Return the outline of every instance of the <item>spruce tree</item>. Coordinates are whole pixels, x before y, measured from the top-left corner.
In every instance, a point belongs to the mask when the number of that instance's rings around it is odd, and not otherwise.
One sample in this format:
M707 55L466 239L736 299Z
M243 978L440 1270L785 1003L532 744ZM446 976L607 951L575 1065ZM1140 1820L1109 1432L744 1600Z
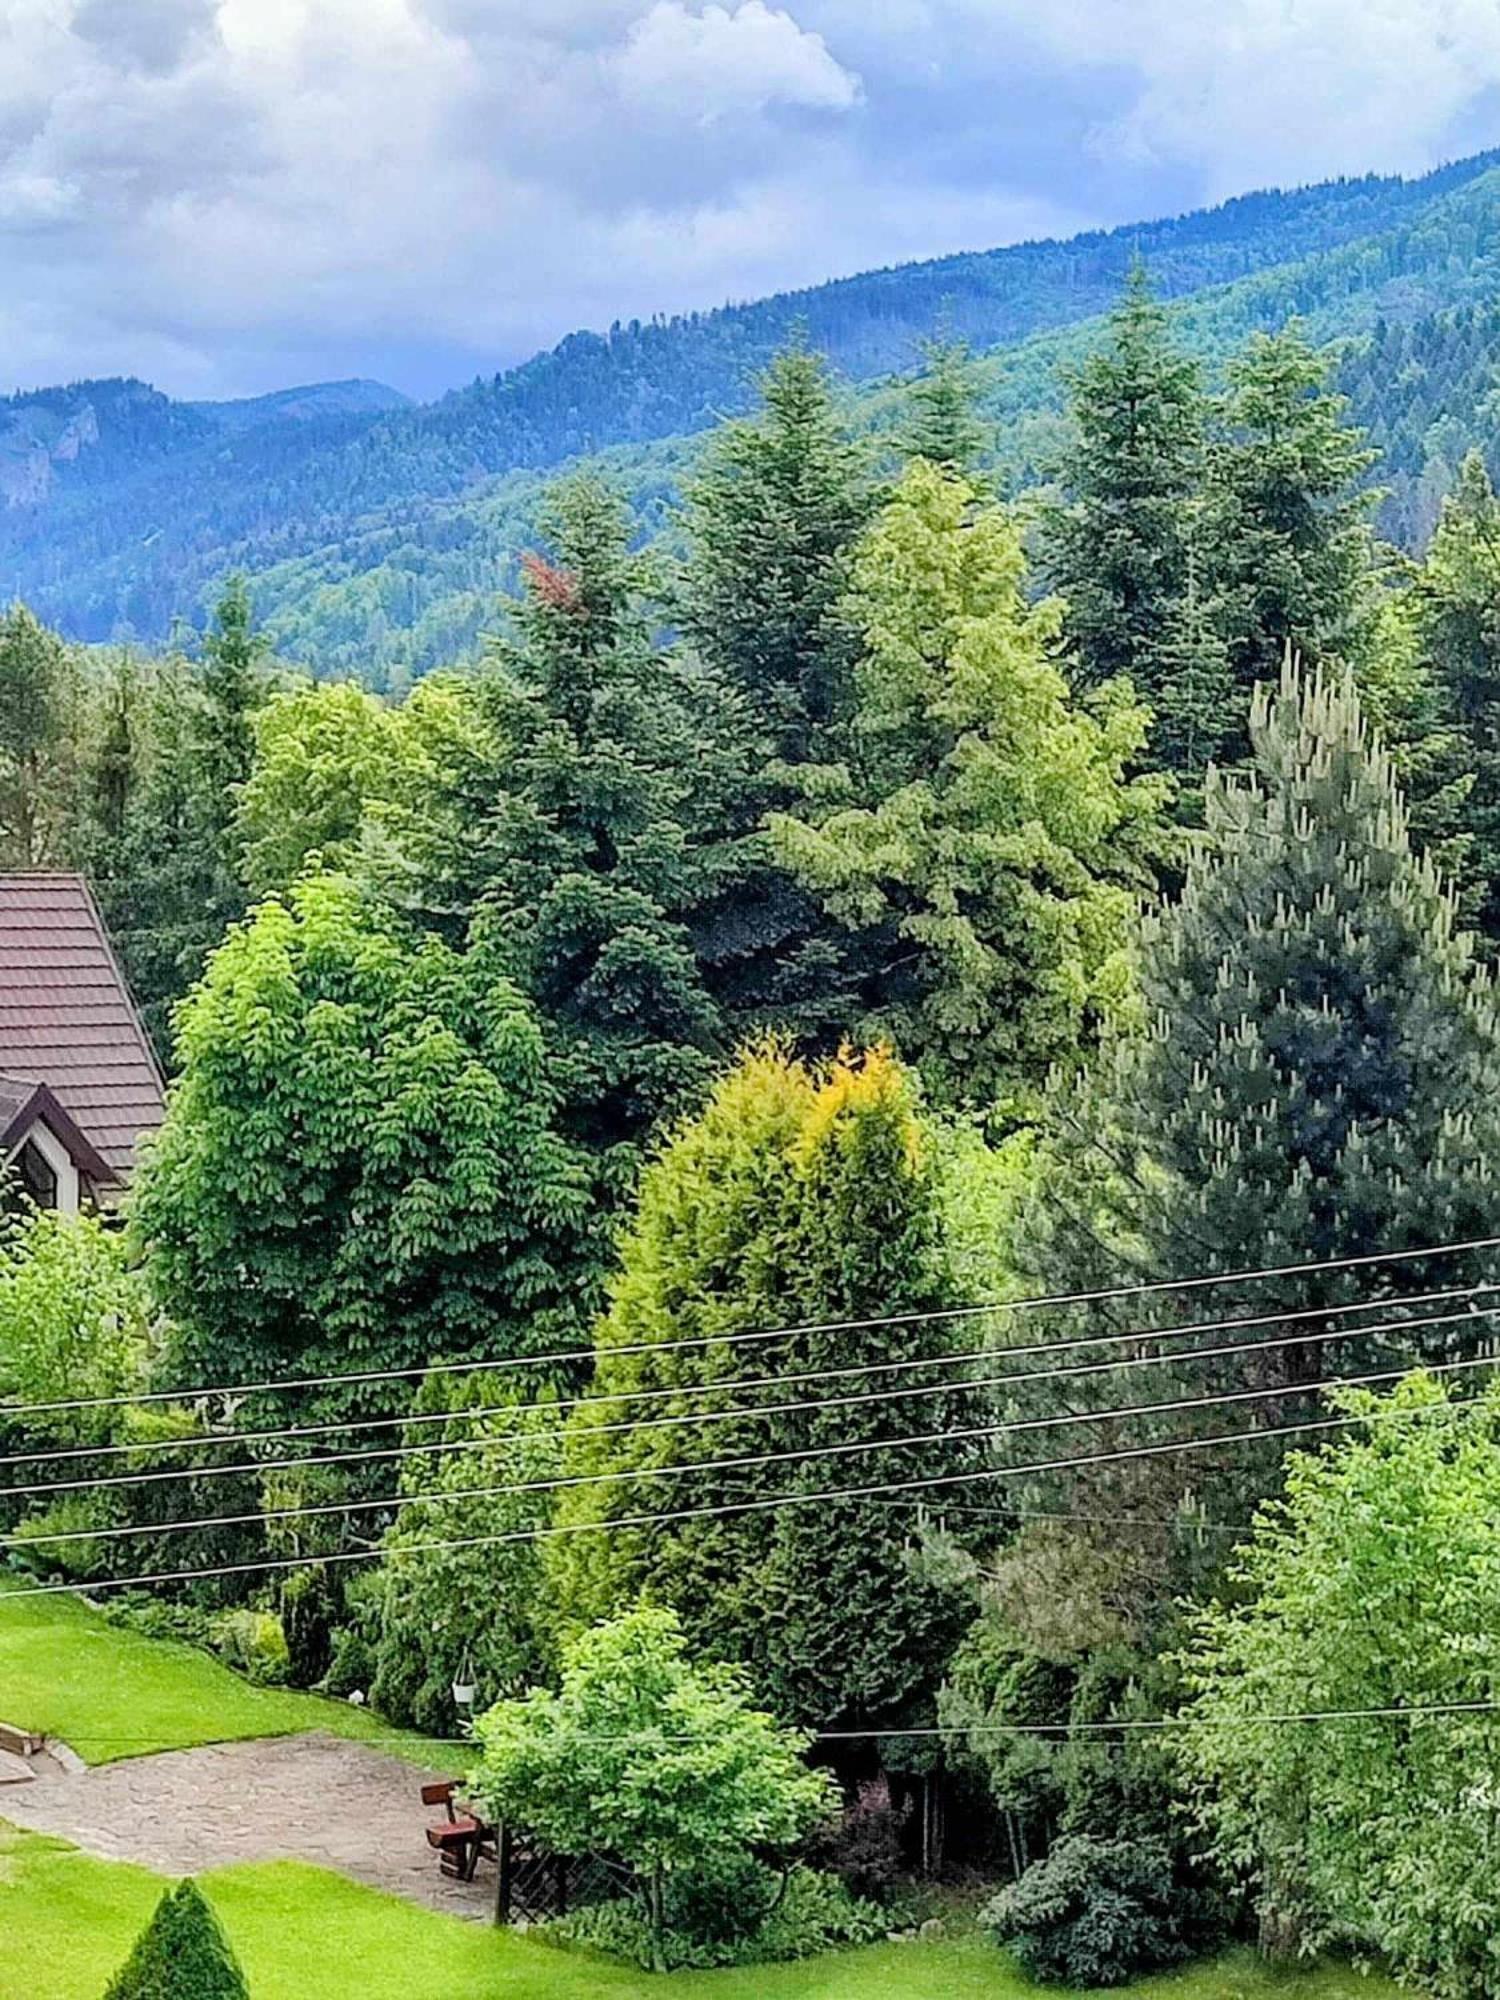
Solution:
M905 459L923 458L946 472L976 482L978 465L987 441L987 430L976 409L977 390L971 353L965 342L938 340L923 344L924 367L907 390L907 410L897 441Z
M787 1718L822 1726L890 1725L924 1716L963 1620L963 1598L909 1562L910 1511L855 1499L763 1507L835 1488L953 1473L977 1462L975 1397L955 1374L941 1395L891 1397L911 1385L910 1364L962 1344L954 1322L832 1326L953 1303L933 1133L916 1115L909 1081L883 1052L810 1070L773 1047L757 1048L720 1082L702 1116L681 1128L646 1169L597 1344L594 1392L570 1424L568 1472L609 1481L571 1486L561 1500L563 1525L608 1524L607 1532L564 1533L546 1546L554 1603L565 1628L581 1628L630 1607L643 1589L678 1612L696 1647L750 1668L758 1696ZM833 1407L797 1407L837 1394L839 1381L805 1379L858 1362L893 1364L842 1388L875 1398ZM632 1530L627 1519L737 1502L752 1508ZM778 1327L801 1328L782 1339L731 1345L703 1338ZM650 1407L661 1426L606 1428L641 1412L631 1395L664 1392ZM710 1469L721 1459L820 1452L734 1470ZM922 1446L887 1441L947 1431L956 1435Z
M1369 520L1379 495L1364 480L1377 455L1345 420L1348 400L1327 388L1331 363L1312 349L1295 323L1274 335L1258 334L1230 364L1228 390L1220 410L1223 432L1211 455L1207 534L1208 561L1234 677L1244 703L1255 682L1276 680L1288 646L1314 664L1337 660L1357 671L1363 663L1372 635L1374 549Z
M235 1954L216 1917L194 1882L189 1878L165 1893L127 1960L106 1989L104 2000L249 2000L249 1989Z
M741 689L765 722L775 756L792 764L807 757L839 710L851 653L851 640L839 614L852 548L871 504L861 458L845 434L823 360L798 341L779 354L761 380L762 409L749 419L724 425L713 437L697 478L689 488L684 524L689 550L679 609L684 629L702 656Z
M700 976L688 921L710 873L709 832L720 817L716 774L737 712L711 675L655 648L643 562L629 550L627 517L619 500L599 483L583 479L560 488L544 521L551 552L526 559L524 595L513 607L509 633L494 650L484 699L496 732L508 748L501 784L478 841L473 930L538 1007L548 1034L568 1132L588 1147L610 1187L627 1186L657 1121L681 1111L703 1091L720 1040L718 1011Z
M1326 1262L1487 1237L1496 1229L1500 1029L1495 987L1455 928L1452 898L1429 861L1414 856L1389 756L1369 736L1351 683L1288 663L1278 683L1258 689L1251 712L1252 775L1209 774L1206 836L1179 901L1151 923L1140 954L1145 1030L1120 1035L1111 1062L1063 1103L1052 1172L1042 1180L1025 1235L1038 1285L1063 1290ZM1323 1310L1363 1301L1398 1319L1403 1295L1493 1278L1500 1261L1490 1254L1423 1258L1118 1302L1067 1315L1068 1332L1296 1312L1312 1317L1258 1325L1250 1338L1270 1344L1201 1365L1097 1381L1095 1407L1265 1389L1269 1398L1113 1427L1093 1424L1074 1449L1299 1421L1322 1414L1307 1385L1326 1377L1466 1354L1488 1337L1485 1321L1404 1327L1377 1340L1359 1337L1357 1320L1321 1320ZM1190 1487L1202 1492L1228 1481L1243 1506L1272 1479L1279 1447L1268 1456L1241 1448L1143 1462L1098 1475L1110 1485L1154 1492L1162 1514Z
M1049 513L1046 568L1066 604L1066 628L1081 680L1090 687L1126 675L1158 716L1157 755L1172 764L1198 736L1179 708L1197 714L1197 686L1181 687L1185 648L1201 649L1202 637L1190 638L1190 602L1194 594L1193 537L1202 489L1207 407L1196 363L1176 348L1166 314L1153 298L1143 265L1136 264L1110 320L1106 345L1083 365L1071 383L1075 439L1059 470L1065 504Z
M752 732L745 748L742 781L726 796L717 891L699 903L693 926L695 948L711 991L742 1034L778 1023L830 1047L848 1030L838 996L843 972L839 933L771 855L763 830L764 816L794 795L796 767L823 755L845 707L854 641L842 614L852 550L873 504L864 459L845 434L823 361L798 340L777 357L761 381L762 407L753 417L723 425L709 444L699 475L689 488L682 526L689 553L680 577L677 611L682 631L709 669L739 694Z
M1474 917L1492 945L1500 940L1500 504L1478 451L1465 457L1453 491L1444 504L1429 550L1406 597L1422 664L1439 698L1439 727L1425 730L1426 739L1452 732L1441 763L1458 793L1450 818L1466 843L1464 875L1474 885Z

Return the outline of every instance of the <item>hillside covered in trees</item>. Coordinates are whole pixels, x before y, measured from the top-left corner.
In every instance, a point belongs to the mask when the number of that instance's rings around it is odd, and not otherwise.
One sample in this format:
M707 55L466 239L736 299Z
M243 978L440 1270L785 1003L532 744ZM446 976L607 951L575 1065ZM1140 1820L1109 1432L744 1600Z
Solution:
M1097 345L1104 312L1137 257L1172 308L1186 348L1214 370L1246 334L1301 315L1315 344L1332 345L1356 414L1385 452L1383 531L1420 546L1466 446L1492 447L1497 420L1488 394L1500 325L1490 305L1500 247L1500 167L1485 153L1416 180L1376 176L1250 196L1175 219L884 270L743 306L571 335L549 353L420 408L375 383L330 384L238 404L179 404L138 382L85 383L13 396L0 409L0 594L20 596L74 639L161 641L179 620L200 629L226 572L250 573L271 640L285 656L386 687L476 651L519 550L534 538L539 497L549 473L579 455L600 455L649 529L662 522L709 426L750 406L756 375L798 327L847 383L852 426L881 449L899 400L891 378L911 373L931 336L962 340L982 359L975 378L998 477L1011 488L1050 480L1068 440L1059 369Z

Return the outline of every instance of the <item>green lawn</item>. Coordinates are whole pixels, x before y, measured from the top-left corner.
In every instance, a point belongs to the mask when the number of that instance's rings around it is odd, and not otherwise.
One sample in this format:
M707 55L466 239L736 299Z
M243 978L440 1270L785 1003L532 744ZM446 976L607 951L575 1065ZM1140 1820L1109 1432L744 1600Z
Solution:
M300 1863L235 1867L203 1880L244 1964L254 2000L501 2000L847 2000L1019 2000L1036 1994L981 1937L889 1945L793 1965L656 1978L414 1907ZM144 1870L91 1859L62 1843L0 1829L0 2000L97 2000L163 1886ZM1247 1957L1235 1956L1132 1989L1130 2000L1396 2000L1395 1988L1333 1967L1276 1977Z
M320 1730L362 1740L384 1738L395 1753L443 1768L461 1768L464 1753L397 1732L362 1709L300 1693L255 1687L192 1646L145 1638L113 1625L73 1597L6 1595L0 1590L0 1721L57 1737L92 1763L209 1743Z

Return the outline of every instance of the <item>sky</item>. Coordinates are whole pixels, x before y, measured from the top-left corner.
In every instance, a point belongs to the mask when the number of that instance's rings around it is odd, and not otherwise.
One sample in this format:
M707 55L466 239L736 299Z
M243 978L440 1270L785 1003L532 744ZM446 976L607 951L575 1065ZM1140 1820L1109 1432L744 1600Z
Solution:
M85 0L82 0L0 0L0 388L133 373L178 396L233 396L319 379L369 375L423 397L508 365L580 327L745 299L882 264L1177 212L1251 189L1372 171L1414 172L1500 141L1500 0Z

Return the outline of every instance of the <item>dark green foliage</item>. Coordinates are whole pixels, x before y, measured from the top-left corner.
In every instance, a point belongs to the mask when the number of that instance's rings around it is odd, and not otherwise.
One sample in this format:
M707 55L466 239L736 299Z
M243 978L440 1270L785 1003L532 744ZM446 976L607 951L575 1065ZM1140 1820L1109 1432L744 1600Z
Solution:
M1378 496L1363 482L1377 455L1345 421L1346 401L1328 388L1330 366L1294 323L1278 334L1258 334L1230 364L1221 421L1225 432L1212 451L1207 545L1232 674L1242 691L1278 675L1289 647L1312 663L1360 666L1371 635L1373 549L1369 521Z
M1119 1985L1142 1973L1178 1962L1189 1954L1177 1910L1171 1858L1161 1843L1138 1839L1108 1840L1073 1835L985 1906L979 1921L1015 1956L1026 1975L1039 1981L1087 1989Z
M657 1123L701 1097L719 1039L719 1019L695 958L688 920L709 876L704 847L719 815L713 772L734 750L736 715L713 681L653 647L642 565L628 550L628 520L617 498L593 482L560 488L547 524L554 554L527 558L527 584L483 695L497 735L508 748L500 792L490 805L478 844L475 934L485 939L494 963L534 999L544 1023L566 1127L598 1160L607 1187L629 1186L641 1147Z
M1493 1231L1500 1054L1494 989L1454 929L1452 904L1429 863L1414 858L1389 758L1369 737L1349 686L1288 667L1278 686L1262 688L1252 709L1253 778L1210 777L1206 837L1180 900L1149 926L1140 963L1146 1030L1122 1036L1109 1064L1062 1104L1057 1160L1027 1219L1028 1258L1040 1288L1118 1281L1122 1268L1146 1280L1339 1259L1367 1252L1482 1238ZM1265 1394L1197 1416L1200 1431L1238 1431L1316 1415L1304 1385L1347 1368L1375 1369L1383 1354L1409 1358L1467 1352L1474 1338L1449 1323L1422 1335L1342 1342L1316 1319L1317 1308L1483 1278L1485 1258L1438 1259L1216 1290L1213 1317L1307 1310L1307 1344L1290 1339L1206 1370L1155 1369L1132 1402L1241 1389ZM1181 1491L1253 1493L1275 1464L1241 1446L1186 1465L1169 1459L1098 1473L1122 1512L1170 1515ZM1166 1294L1152 1305L1160 1324L1204 1316L1192 1299ZM1100 1327L1139 1323L1138 1301L1092 1312ZM1065 1488L1072 1507L1093 1483L1075 1479ZM1147 1419L1130 1427L1132 1444L1149 1435ZM1113 1434L1102 1428L1088 1442L1102 1451Z
M548 1935L648 1969L687 1970L788 1961L876 1941L886 1934L890 1918L878 1907L853 1895L835 1878L800 1865L783 1874L748 1858L721 1876L688 1877L673 1883L667 1894L667 1931L658 1954L649 1927L637 1902L618 1900L595 1905L547 1925Z
M841 707L853 643L839 616L852 545L869 509L860 460L845 436L821 357L796 344L777 357L760 384L763 407L755 417L727 425L714 436L690 493L684 522L690 551L680 602L684 628L704 657L743 691L765 717L774 754L792 764L807 757Z
M1175 713L1179 665L1171 653L1182 641L1193 574L1193 534L1201 500L1207 407L1198 364L1175 345L1166 314L1151 296L1144 266L1138 263L1109 322L1108 343L1082 366L1071 387L1075 436L1060 471L1066 504L1048 516L1047 570L1066 601L1066 628L1083 682L1094 686L1127 675L1166 727Z
M106 1989L104 2000L250 2000L244 1975L214 1913L190 1878L167 1892L127 1960Z
M978 389L970 350L965 342L940 339L923 343L923 369L910 385L906 419L898 438L898 446L906 458L924 458L949 474L972 479L986 454L987 428L977 409Z
M0 620L0 865L23 869L57 864L66 850L76 753L77 666L67 647L18 602Z

